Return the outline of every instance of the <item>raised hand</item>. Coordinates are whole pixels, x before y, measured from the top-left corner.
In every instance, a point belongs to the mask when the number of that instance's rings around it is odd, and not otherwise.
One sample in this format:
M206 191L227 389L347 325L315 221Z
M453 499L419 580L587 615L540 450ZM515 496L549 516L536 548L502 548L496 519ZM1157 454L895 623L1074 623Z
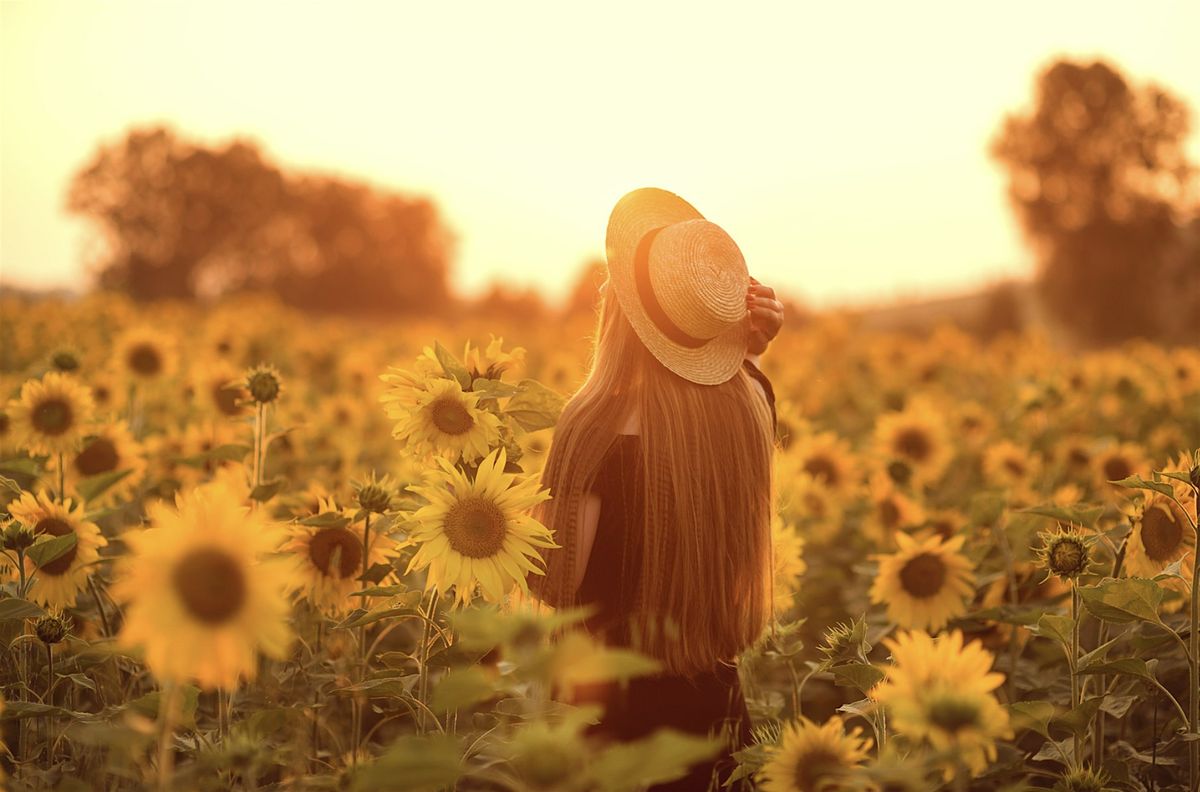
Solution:
M752 277L746 297L746 302L750 326L750 334L748 350L751 354L761 354L781 330L784 319L783 304L776 297L774 290Z

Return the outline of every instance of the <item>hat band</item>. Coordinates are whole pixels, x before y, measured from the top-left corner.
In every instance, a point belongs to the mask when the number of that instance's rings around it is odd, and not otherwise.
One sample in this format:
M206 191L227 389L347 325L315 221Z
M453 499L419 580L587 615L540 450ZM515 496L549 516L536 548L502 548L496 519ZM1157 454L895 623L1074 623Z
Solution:
M639 299L644 309L655 325L668 339L684 347L697 348L706 344L710 340L695 337L687 333L670 319L659 302L651 284L649 272L649 250L654 239L665 226L649 230L641 239L636 249L633 266Z

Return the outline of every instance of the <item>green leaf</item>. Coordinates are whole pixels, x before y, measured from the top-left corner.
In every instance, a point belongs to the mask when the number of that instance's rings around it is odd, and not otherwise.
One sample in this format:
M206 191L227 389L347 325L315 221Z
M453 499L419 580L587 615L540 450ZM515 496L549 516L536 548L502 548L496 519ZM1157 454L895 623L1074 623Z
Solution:
M1161 471L1161 475L1181 482L1190 486L1191 482L1189 473L1186 471Z
M35 459L20 457L16 457L0 461L0 470L7 474L15 474L19 476L32 477L36 477L39 473L41 468Z
M27 549L26 555L40 568L64 556L76 546L77 538L74 531L60 536L42 539L36 542Z
M1064 506L1053 504L1043 504L1037 506L1016 510L1019 513L1027 513L1050 518L1061 522L1077 524L1086 527L1093 527L1104 511L1104 506L1088 506L1084 504L1077 504L1070 506Z
M556 424L565 402L565 397L533 379L523 379L518 384L519 390L505 405L504 412L525 431L530 432L552 427Z
M85 503L94 500L120 481L132 473L132 469L125 469L100 474L82 479L77 485L76 490Z
M721 750L721 741L668 729L660 729L646 738L632 742L614 744L603 751L585 771L599 789L615 792L670 782L684 776L692 766L715 757Z
M497 399L510 397L518 392L518 386L498 380L492 379L488 379L480 377L475 379L472 384L471 389L475 393L479 394L481 398L488 398Z
M435 355L442 367L445 374L457 380L463 390L470 390L472 383L471 377L464 364L454 355L443 347L439 342L435 340L434 345Z
M1069 617L1050 613L1046 613L1038 621L1036 627L1031 630L1034 634L1055 639L1068 648L1072 644L1073 622Z
M287 484L287 480L282 477L276 477L255 487L254 487L250 494L250 498L258 502L264 502L268 501L272 498Z
M496 686L485 670L479 666L467 666L467 667L452 669L445 674L431 693L430 707L436 711L443 712L468 708L492 698L496 693Z
M385 605L365 612L361 609L357 609L336 625L335 629L353 628L370 624L403 615L412 615L418 612L413 606L397 606Z
M24 492L16 481L6 476L0 475L0 490L7 490L17 497L18 497Z
M0 600L0 621L31 618L38 618L46 615L46 611L36 604L20 598L11 597Z
M199 690L196 686L188 684L182 684L182 695L177 694L176 706L179 707L177 723L190 729L195 726L195 714L197 707L199 695ZM157 719L160 708L161 695L162 691L154 691L128 702L127 708L136 712L148 718Z
M1130 676L1151 682L1153 684L1156 680L1145 661L1139 658L1122 658L1112 661L1081 664L1078 673L1083 674L1114 674Z
M1050 702L1043 700L1015 702L1008 707L1014 728L1034 731L1047 739L1051 739L1049 732L1049 724L1058 709Z
M350 697L362 693L368 698L401 698L410 695L419 678L419 674L408 674L373 678L345 687L334 689L333 694Z
M427 792L431 790L453 788L462 773L461 750L457 740L451 735L432 734L424 736L406 735L393 740L387 751L373 763L362 767L352 775L352 789L367 792Z
M836 666L830 669L836 678L838 685L855 687L864 693L868 692L884 677L884 673L872 665L858 662L853 662Z
M96 687L90 678L83 674L79 673L74 673L64 676L63 678L68 679L74 684L93 691L96 691Z
M362 575L360 579L368 583L376 584L382 581L391 573L396 570L391 564L385 563L375 563Z
M49 715L77 717L83 713L75 713L57 706L48 705L38 702L9 701L5 701L3 711L0 715L0 719L19 719Z
M1107 578L1096 585L1079 587L1078 591L1085 608L1098 618L1111 623L1128 623L1138 621L1161 624L1158 609L1163 597L1163 590L1154 581L1138 578L1117 579Z
M306 526L323 528L328 527L332 527L343 528L350 524L351 520L340 513L331 511L310 516L300 520L299 524Z
M1100 707L1104 697L1100 695L1088 698L1063 715L1052 720L1052 725L1063 726L1069 729L1075 734L1081 737L1086 736L1090 725Z
M1137 475L1132 475L1120 480L1111 480L1110 483L1129 488L1152 490L1168 496L1173 496L1174 491L1171 485L1166 483L1155 481L1148 481Z

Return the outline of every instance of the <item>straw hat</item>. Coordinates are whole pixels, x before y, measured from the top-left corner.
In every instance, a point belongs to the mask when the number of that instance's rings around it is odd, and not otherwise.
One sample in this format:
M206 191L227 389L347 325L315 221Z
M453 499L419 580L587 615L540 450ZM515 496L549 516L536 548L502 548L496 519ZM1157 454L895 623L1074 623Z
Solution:
M706 219L689 203L673 193L654 188L641 188L622 196L612 211L607 228L606 249L610 285L640 340L663 365L686 380L705 385L724 383L736 373L746 353L748 338L746 295L750 282L746 263L737 245L723 229Z

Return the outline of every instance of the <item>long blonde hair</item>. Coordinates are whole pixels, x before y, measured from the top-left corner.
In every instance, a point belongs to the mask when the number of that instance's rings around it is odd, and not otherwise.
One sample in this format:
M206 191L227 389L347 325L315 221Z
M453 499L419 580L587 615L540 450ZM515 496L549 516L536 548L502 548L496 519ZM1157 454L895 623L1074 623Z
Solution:
M720 385L697 385L669 371L643 345L608 287L602 294L589 374L562 411L542 473L542 485L549 488L553 498L537 506L533 515L553 530L560 548L546 552L546 575L528 578L535 597L556 608L574 606L581 505L602 460L633 408L639 410L645 510L644 529L630 538L641 545L641 574L631 628L635 647L660 660L670 673L691 675L731 660L759 636L771 616L772 582L770 522L775 499L772 470L775 434L770 408L745 368Z

